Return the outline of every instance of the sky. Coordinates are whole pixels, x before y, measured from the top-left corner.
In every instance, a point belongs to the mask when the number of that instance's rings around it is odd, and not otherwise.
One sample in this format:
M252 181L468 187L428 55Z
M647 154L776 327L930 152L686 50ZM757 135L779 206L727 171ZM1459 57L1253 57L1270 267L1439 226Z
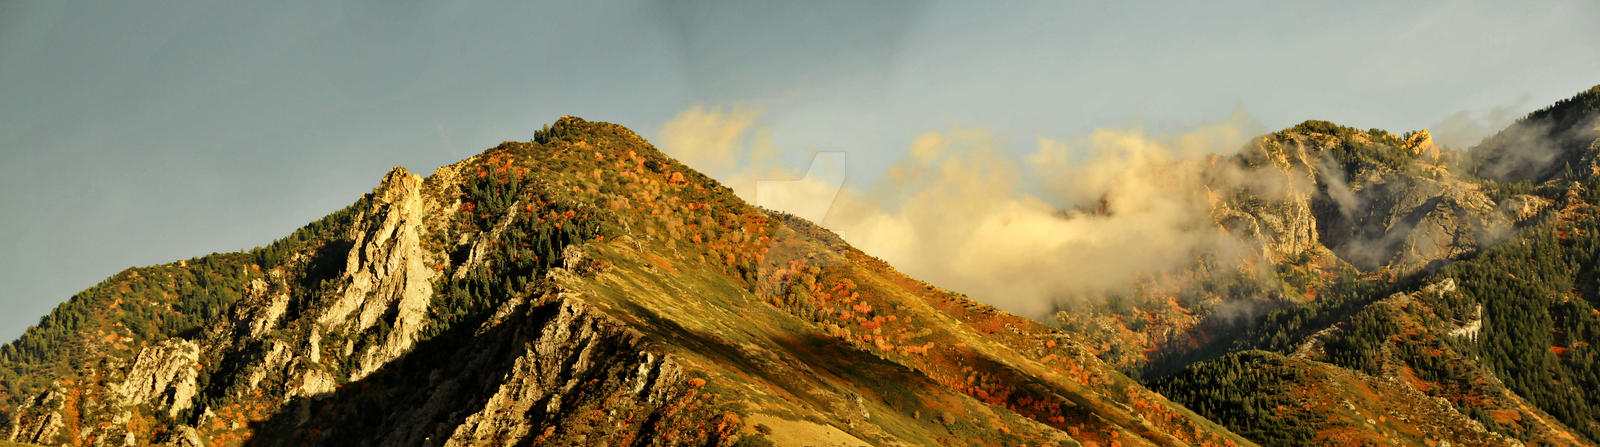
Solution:
M977 2L514 2L334 1L307 2L0 2L0 209L0 339L11 340L61 301L123 269L264 245L368 193L393 165L423 174L508 140L530 140L533 130L563 115L620 123L653 140L684 114L741 111L790 165L807 163L812 152L832 153L847 185L870 185L910 152L920 135L951 129L984 129L1004 151L1022 156L1042 137L1069 140L1108 127L1174 132L1243 115L1268 130L1318 118L1362 128L1441 129L1440 141L1463 147L1506 121L1600 83L1600 3L1594 2L1105 2L1007 2L1004 9Z

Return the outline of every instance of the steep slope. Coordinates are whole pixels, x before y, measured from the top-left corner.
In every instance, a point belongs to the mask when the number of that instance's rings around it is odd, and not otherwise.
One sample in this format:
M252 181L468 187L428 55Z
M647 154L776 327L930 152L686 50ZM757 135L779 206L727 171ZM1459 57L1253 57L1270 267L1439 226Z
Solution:
M1600 172L1596 157L1600 150L1595 140L1600 137L1600 117L1595 112L1600 109L1600 86L1596 86L1584 92L1532 113L1507 128L1487 138L1472 150L1469 167L1474 174L1484 178L1503 183L1543 184L1551 181L1572 181L1579 175L1590 176Z
M1449 405L1416 392L1403 383L1357 374L1325 363L1305 360L1263 351L1241 351L1194 365L1177 374L1159 379L1153 387L1180 400L1195 402L1200 411L1228 424L1244 435L1268 445L1432 445L1442 440L1465 445L1511 445L1505 436L1487 430L1475 421L1452 410Z
M1260 443L1286 445L1314 441L1339 444L1455 442L1503 444L1511 441L1583 445L1595 441L1592 397L1577 391L1592 388L1584 338L1593 302L1560 296L1587 293L1586 215L1592 209L1596 154L1600 152L1600 90L1599 86L1533 114L1466 153L1436 148L1426 130L1399 136L1378 129L1363 131L1314 120L1259 138L1235 155L1207 159L1211 177L1226 180L1228 175L1288 179L1275 188L1261 188L1259 182L1211 181L1206 186L1215 224L1255 253L1238 262L1201 257L1191 269L1152 278L1133 293L1064 309L1057 318L1100 357L1147 380L1155 388ZM1234 387L1213 374L1254 370L1293 370L1290 374L1252 378L1258 389ZM1272 405L1286 392L1299 396L1300 416L1274 422ZM1358 413L1406 421L1404 431L1351 418ZM1538 260L1534 272L1507 259ZM1339 386L1314 386L1304 377L1320 377ZM1278 356L1237 354L1258 349ZM1482 430L1457 423L1470 417ZM1243 418L1244 407L1261 413ZM1442 431L1424 427L1459 427Z
M1256 139L1235 155L1210 157L1205 168L1212 220L1218 231L1232 236L1247 253L1234 260L1201 257L1188 269L1151 278L1132 294L1082 306L1070 306L1056 315L1065 327L1089 336L1103 358L1126 369L1148 369L1158 374L1201 358L1214 356L1243 336L1253 320L1275 310L1301 306L1333 293L1339 278L1386 282L1461 258L1504 237L1517 223L1531 216L1496 202L1492 190L1450 168L1458 154L1439 151L1425 130L1399 136L1380 130L1362 131L1321 121L1309 121ZM1252 177L1254 181L1237 181L1240 175Z
M480 445L484 444L719 445L747 442L903 445L1249 445L1245 440L1144 388L1101 362L1069 335L908 278L807 222L747 206L715 182L675 162L621 126L565 117L526 143L507 143L422 178L398 168L361 201L265 248L126 271L74 297L0 352L6 403L3 434L12 441L80 445L171 443L190 445Z
M1151 386L1264 445L1294 445L1301 442L1419 444L1448 440L1454 443L1592 445L1600 436L1595 390L1600 388L1592 342L1600 336L1600 299L1595 298L1595 188L1600 182L1588 166L1599 147L1600 87L1535 113L1466 154L1469 168L1483 173L1524 163L1487 179L1456 173L1454 165L1441 165L1442 172L1423 171L1435 181L1456 177L1462 186L1448 188L1482 195L1441 194L1438 204L1456 202L1449 210L1494 209L1503 214L1455 212L1439 222L1491 222L1500 217L1513 226L1470 241L1465 250L1431 262L1424 269L1398 270L1393 260L1372 271L1346 256L1336 248L1334 261L1302 267L1281 262L1275 279L1304 291L1311 299L1251 318L1238 338L1192 350L1181 368L1151 374ZM1339 226L1318 230L1323 242L1336 239L1324 235ZM1567 160L1567 168L1552 168L1553 160ZM1555 150L1535 160L1518 158ZM1270 412L1279 403L1294 411ZM1189 363L1234 351L1215 360ZM1364 422L1357 415L1378 415Z

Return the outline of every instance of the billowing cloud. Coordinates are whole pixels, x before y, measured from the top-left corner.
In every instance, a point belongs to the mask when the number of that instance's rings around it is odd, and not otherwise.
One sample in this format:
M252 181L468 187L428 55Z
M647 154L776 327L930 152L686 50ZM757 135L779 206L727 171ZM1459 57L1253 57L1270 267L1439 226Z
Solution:
M1217 189L1250 188L1266 198L1280 197L1294 187L1285 177L1245 171L1208 155L1235 152L1260 130L1253 122L1238 115L1232 120L1173 135L1155 135L1132 129L1103 129L1069 142L1039 137L1036 150L1024 157L1010 155L1001 137L980 129L958 129L924 134L914 139L905 156L866 189L850 185L839 191L814 173L809 175L757 162L729 169L724 162L708 174L732 185L747 200L755 199L738 185L750 180L793 179L795 194L817 193L814 201L791 196L771 207L816 220L864 251L881 258L910 275L1023 315L1042 318L1066 301L1093 298L1130 287L1143 278L1189 266L1201 254L1229 263L1256 253L1243 241L1217 227L1211 215ZM694 108L683 119L699 121L725 115ZM744 149L772 151L770 142L754 141ZM729 124L700 123L700 129L727 129ZM739 141L739 137L718 136L717 141ZM818 203L831 204L824 213L816 209Z
M823 222L832 207L845 183L844 154L837 152L825 152L815 154L809 168L800 179L755 179L753 198L752 203L770 209L781 210L814 222ZM759 175L760 170L743 175L748 178ZM749 180L742 178L735 180L743 183ZM769 177L779 174L771 173Z
M725 184L744 200L771 209L780 210L817 222L823 221L844 182L845 159L842 153L830 152L812 154L810 166L806 169L793 169L779 165L776 161L779 151L772 142L770 130L755 125L761 114L754 108L742 106L720 109L697 106L682 112L666 124L655 139L661 149L669 155Z
M724 172L736 166L743 153L746 139L759 112L745 107L735 107L723 110L706 108L698 106L684 111L665 125L655 140L657 145L670 156L703 172L711 173Z
M1268 195L1281 194L1285 187L1222 165L1209 164L1204 155L1241 148L1253 132L1236 123L1203 127L1177 136L1157 137L1134 130L1098 130L1077 145L1041 137L1036 151L1022 159L1006 156L997 137L983 131L964 130L924 135L916 140L909 154L866 194L848 189L823 224L865 251L886 260L911 275L1020 314L1040 317L1066 301L1098 297L1127 288L1143 278L1188 266L1202 253L1228 263L1253 253L1244 242L1221 230L1211 218L1211 187L1252 187ZM1040 180L1041 185L1023 185L1024 172Z

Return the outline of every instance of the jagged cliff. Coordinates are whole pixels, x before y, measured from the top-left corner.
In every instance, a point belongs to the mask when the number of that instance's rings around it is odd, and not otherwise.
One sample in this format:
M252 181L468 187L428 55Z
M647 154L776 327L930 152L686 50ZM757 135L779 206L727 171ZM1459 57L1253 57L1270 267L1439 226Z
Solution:
M1415 132L1403 141L1384 131L1358 131L1317 122L1312 122L1264 137L1241 153L1236 161L1251 165L1266 165L1306 186L1279 200L1266 199L1264 206L1235 200L1217 204L1218 214L1255 223L1252 235L1259 235L1268 260L1288 259L1306 252L1326 250L1364 270L1389 269L1401 275L1416 271L1432 263L1463 255L1504 235L1518 216L1500 208L1480 184L1455 174L1449 166L1452 157L1442 157L1426 130Z

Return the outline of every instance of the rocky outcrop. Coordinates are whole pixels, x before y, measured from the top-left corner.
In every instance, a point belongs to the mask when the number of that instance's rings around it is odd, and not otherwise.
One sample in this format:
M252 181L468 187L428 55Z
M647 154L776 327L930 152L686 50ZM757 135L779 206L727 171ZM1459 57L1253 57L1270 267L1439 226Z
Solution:
M1424 157L1429 160L1438 160L1441 154L1433 139L1428 131L1424 129L1414 133L1402 143L1402 149L1419 156Z
M361 379L413 349L426 322L439 264L448 262L444 254L428 250L424 243L438 223L428 221L441 212L438 189L453 186L430 183L398 167L353 211L346 229L308 249L291 254L289 263L255 274L239 288L242 296L228 314L232 321L221 321L180 338L168 338L146 346L106 364L109 373L79 372L84 376L107 375L119 379L100 387L81 387L81 395L66 400L61 393L40 395L31 406L17 410L6 436L18 441L51 444L70 437L84 443L159 442L184 445L204 445L202 434L245 428L246 422L223 408L197 408L200 393L226 398L258 395L267 409L299 399L318 399L333 393L343 384ZM150 417L172 420L174 429L148 439ZM337 352L330 361L323 349Z
M1350 186L1350 195L1357 201L1352 204L1341 204L1330 198L1326 200L1328 211L1319 216L1324 243L1342 258L1364 269L1387 267L1400 272L1413 272L1432 262L1465 254L1500 239L1509 228L1510 222L1487 195L1477 185L1453 178L1432 179L1399 175L1379 175L1361 179Z
M174 417L180 412L191 407L193 399L197 392L196 383L198 373L200 346L194 342L182 339L169 339L142 350L136 357L123 382L111 387L124 405L131 406L148 403L159 410L165 410L169 417Z
M482 234L471 235L463 234L461 244L471 246L466 259L455 267L452 279L462 279L470 272L483 264L490 246L496 242L504 232L516 219L521 202L514 202L507 209L507 211L490 230L486 236Z
M341 444L347 440L366 445L517 445L551 443L563 445L607 444L599 439L648 438L639 422L649 418L683 387L681 367L672 356L652 349L643 336L573 295L551 295L504 315L502 324L475 335L472 342L452 351L450 363L409 363L400 358L398 368L386 368L365 379L377 389L395 379L405 383L402 393L381 398L390 403L382 417L366 419L370 425L342 424L338 410L372 397L362 390L344 388L302 404L301 417L276 421L291 427L263 430L262 445ZM322 432L318 438L289 437L297 430Z
M144 407L167 419L176 418L194 406L199 387L201 344L180 338L173 338L140 348L131 360L116 360L105 363L102 368L85 369L86 375L104 375L121 378L101 385L58 381L52 389L36 396L10 412L9 430L5 440L34 444L113 445L137 445L140 440L134 432L146 430L135 427Z
M244 319L248 335L253 338L259 338L268 331L275 328L287 310L290 298L289 294L285 291L278 291L274 294L267 282L259 278L250 283L247 292L252 297L265 303L260 307L254 308L250 315Z
M1483 322L1482 316L1483 308L1481 304L1477 304L1475 308L1473 318L1466 323L1456 328L1452 328L1448 331L1448 335L1455 337L1466 339L1475 343L1482 328Z
M167 437L163 443L177 447L204 447L207 445L198 431L193 427L185 425L177 426Z
M1341 145L1352 144L1330 135L1286 131L1265 138L1241 155L1263 173L1291 179L1291 185L1303 185L1277 197L1259 197L1256 201L1224 200L1213 213L1218 223L1238 234L1261 241L1268 259L1281 259L1324 247L1343 259L1365 270L1388 268L1404 273L1414 271L1436 261L1458 256L1499 239L1510 227L1512 213L1495 203L1477 184L1462 179L1438 165L1439 152L1426 130L1414 133L1398 147L1375 149L1405 152L1415 156L1405 171L1364 159L1346 160L1351 154L1334 155ZM1349 137L1362 140L1356 144L1374 144L1359 132Z
M347 256L343 289L337 298L324 311L317 322L331 329L359 333L378 324L381 318L390 329L379 343L366 347L351 378L358 379L405 352L413 345L416 332L421 329L433 291L432 284L436 271L428 266L439 257L423 249L421 242L425 236L426 219L433 206L423 193L423 179L397 167L387 175L373 197L370 209L358 220L363 223L352 231L353 246Z
M13 442L33 443L35 444L51 442L65 427L60 410L63 403L63 397L59 391L51 390L27 401L12 414L12 419L9 423L10 431L7 440ZM39 415L31 424L21 418L25 414Z
M563 415L584 406L573 394L578 387L585 386L584 393L594 393L599 388L632 400L628 406L653 406L661 404L680 377L679 368L669 357L646 351L622 350L618 348L639 348L641 340L638 334L622 330L619 325L593 312L579 301L562 301L555 316L539 330L537 338L523 345L523 354L515 359L513 366L485 404L454 429L445 445L475 445L515 443L563 423ZM596 380L604 380L606 385L597 387Z
M1504 212L1508 216L1514 221L1519 222L1529 219L1537 215L1551 204L1550 200L1537 196L1526 194L1519 194L1505 199L1500 203L1500 207Z
M1306 149L1309 142L1291 138L1283 140L1261 139L1244 154L1246 166L1234 165L1239 159L1217 157L1212 161L1212 171L1229 172L1246 169L1243 175L1253 180L1225 182L1218 186L1221 194L1212 202L1212 218L1218 225L1244 240L1256 244L1264 259L1284 259L1321 248L1316 219L1313 213L1312 201L1317 191L1317 171L1311 168L1317 158L1316 152Z
M1256 243L1263 259L1287 259L1305 252L1323 249L1318 239L1316 220L1311 211L1309 197L1296 197L1281 201L1266 203L1253 210L1243 209L1236 204L1220 203L1212 208L1212 218L1218 225L1244 240Z

